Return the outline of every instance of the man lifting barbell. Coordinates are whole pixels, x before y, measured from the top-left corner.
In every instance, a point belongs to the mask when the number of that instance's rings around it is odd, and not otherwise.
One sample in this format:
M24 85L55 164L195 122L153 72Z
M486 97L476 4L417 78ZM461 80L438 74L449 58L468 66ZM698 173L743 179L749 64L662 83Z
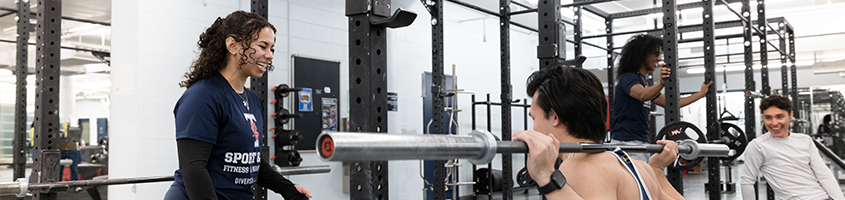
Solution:
M529 153L527 166L531 177L538 181L540 193L552 199L568 197L587 199L624 199L635 197L642 199L684 199L663 176L663 169L676 160L678 153L687 160L702 157L727 157L730 150L726 144L700 144L693 140L681 140L678 144L669 140L660 140L658 144L630 145L584 144L604 141L605 98L598 78L590 72L579 68L554 66L536 72L529 78L528 91L533 97L530 113L534 121L534 130L514 134L514 141L499 141L488 132L476 130L468 135L414 135L323 132L317 139L318 154L323 161L349 161L422 159L427 160L466 159L475 164L489 163L496 153ZM648 164L643 161L631 159L623 150L633 152L655 152Z
M672 186L663 175L663 169L675 161L678 153L677 145L673 141L662 140L657 143L665 145L663 151L652 156L648 164L642 161L630 159L626 153L621 150L605 153L558 153L558 145L562 142L600 143L606 138L604 122L606 107L606 101L600 80L589 71L573 67L553 66L533 73L528 79L527 93L533 96L530 114L534 121L534 130L514 134L513 140L526 142L529 149L527 166L529 173L539 186L540 193L551 199L684 199Z

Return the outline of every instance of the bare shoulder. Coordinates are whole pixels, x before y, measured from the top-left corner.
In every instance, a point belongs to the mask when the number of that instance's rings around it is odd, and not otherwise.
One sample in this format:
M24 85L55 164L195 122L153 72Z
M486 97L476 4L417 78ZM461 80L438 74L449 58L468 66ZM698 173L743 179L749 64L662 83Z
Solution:
M634 159L632 159L634 163L637 168L639 173L643 175L643 177L650 178L652 178L656 176L655 172L653 171L651 166L647 163L643 161Z
M620 181L619 177L625 177L623 171L620 171L619 162L613 154L603 153L594 153L584 157L576 157L565 160L561 165L560 170L567 177L567 182L579 195L585 199L617 199L617 183Z
M658 180L657 176L664 176L664 174L656 172L653 169L649 164L643 161L637 160L633 161L642 177L642 179L645 183L647 189L653 198L654 199L670 199L663 191L662 187Z

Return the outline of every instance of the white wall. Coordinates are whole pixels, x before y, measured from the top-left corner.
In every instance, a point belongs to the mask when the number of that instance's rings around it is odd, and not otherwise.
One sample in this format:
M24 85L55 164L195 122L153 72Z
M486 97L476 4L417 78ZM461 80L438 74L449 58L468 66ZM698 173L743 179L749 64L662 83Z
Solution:
M112 140L112 165L109 172L113 178L170 175L177 167L177 161L172 110L176 101L184 90L177 85L195 57L197 36L217 18L239 9L248 10L248 1L209 0L177 1L113 1L112 85L110 108L110 132ZM277 29L276 51L274 63L276 69L268 74L270 85L289 82L289 66L291 53L341 61L341 77L348 77L347 23L344 0L298 1L270 0L269 20ZM431 34L428 14L418 1L407 0L393 3L405 6L418 14L417 20L409 27L388 31L388 91L399 93L399 112L389 112L390 132L399 133L402 129L422 134L421 73L431 70ZM452 4L446 4L446 72L451 74L451 64L458 65L459 87L477 93L479 101L486 93L490 93L494 101L499 102L499 69L498 18L458 23L458 21L486 16ZM512 77L515 99L528 98L524 91L524 82L530 72L536 69L536 34L529 34L523 30L511 31ZM348 199L350 195L341 193L341 174L340 163L326 163L319 160L314 153L303 153L303 166L329 164L333 171L328 174L290 176L291 180L308 188L319 199ZM390 196L396 198L423 198L418 161L390 161ZM161 199L170 183L151 183L110 187L110 197L120 199ZM462 135L470 130L469 95L460 95L459 108L465 110L458 119ZM500 109L493 108L493 132L498 134L501 126ZM522 130L522 110L514 108L514 130ZM471 181L468 161L462 161L466 166L462 171L461 181ZM515 171L522 167L522 157L516 157ZM348 90L348 79L341 81L343 91ZM461 190L464 196L471 193L467 186ZM485 43L482 38L485 29L488 38ZM482 111L477 113L480 119L487 114ZM271 199L281 199L279 195L271 195ZM342 118L349 115L342 111Z
M111 178L172 175L177 166L177 161L172 110L176 101L184 90L177 85L195 56L197 36L219 16L223 16L239 8L239 1L116 1L112 3L113 22L112 31L112 80L110 114L111 161L110 172ZM116 199L161 199L170 183L152 183L148 184L110 186L109 197Z

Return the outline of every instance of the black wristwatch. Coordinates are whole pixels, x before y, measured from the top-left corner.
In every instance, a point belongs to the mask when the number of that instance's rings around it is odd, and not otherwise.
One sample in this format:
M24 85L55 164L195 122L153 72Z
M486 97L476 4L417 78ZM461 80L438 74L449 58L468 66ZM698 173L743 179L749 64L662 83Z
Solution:
M562 173L558 170L555 170L552 174L550 178L550 182L543 186L539 187L538 186L538 190L541 195L545 195L554 191L562 188L566 183L566 179Z
M566 179L564 175L559 171L559 167L562 162L562 159L558 158L555 164L555 170L550 177L550 182L543 186L539 186L538 189L540 195L545 195L554 191L562 188L566 183Z

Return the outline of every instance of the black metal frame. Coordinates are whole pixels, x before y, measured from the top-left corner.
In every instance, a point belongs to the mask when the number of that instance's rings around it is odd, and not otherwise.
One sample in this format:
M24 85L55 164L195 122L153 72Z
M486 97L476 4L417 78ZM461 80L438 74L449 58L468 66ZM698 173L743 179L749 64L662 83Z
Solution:
M511 0L500 0L499 8L500 12L500 63L501 103L502 131L501 136L503 141L509 141L513 138L511 136L512 130L512 118L511 114L512 94L510 62L510 6ZM503 190L503 199L508 200L513 199L513 192L511 188L513 188L512 173L513 173L512 158L512 154L502 154L502 167L504 182L502 187L509 189Z
M768 64L768 60L767 43L766 45L767 38L767 34L758 34L758 38L760 43L760 53L761 75L762 93L765 95L771 95L771 88L769 82ZM765 5L763 4L763 0L758 0L757 11L758 19L765 19ZM767 21L763 20L757 20L758 30L763 30L760 32L765 32L767 25Z
M796 119L799 119L801 116L798 110L799 106L798 98L797 75L797 71L795 63L795 45L794 30L790 24L784 20L783 22L785 27L787 27L786 34L788 34L790 59L791 63L790 69L791 73L791 82L792 88L791 93L793 106L793 114ZM802 130L802 123L797 123L793 125L793 130Z
M614 45L613 40L613 36L608 34L613 34L613 19L609 17L605 17L606 32L609 36L606 36L607 70L607 78L608 82L607 86L608 108L612 108L610 107L613 106L614 95L615 95L614 89L615 81L614 62L615 58L613 48ZM608 109L608 120L613 114L612 109ZM613 127L614 125L611 120L608 121L609 127ZM655 135L656 131L650 131L649 135ZM654 127L654 125L650 123L650 127ZM608 141L613 137L608 137ZM608 128L608 132L612 133ZM654 121L653 119L649 121ZM649 137L649 142L651 139ZM649 117L652 118L652 116Z
M267 108L272 108L267 105L268 93L268 75L265 75L259 78L251 77L250 80L250 90L259 96L262 107ZM269 135L268 127L269 117L264 117L263 127L261 127L264 133L262 140L261 156L262 161L271 162L269 158L270 153L270 149L268 145L268 133ZM258 15L268 20L268 0L251 0L251 12ZM257 199L264 200L268 199L268 194L267 189L256 184L253 184L253 190L254 194L253 199Z
M36 30L36 77L35 122L34 157L31 178L36 183L50 183L59 181L59 166L60 150L58 149L60 128L58 112L59 108L60 72L61 13L62 9L62 0L37 0L38 10ZM57 193L36 193L34 198L43 200L52 199L57 199Z
M13 147L15 151L13 151L13 179L25 178L25 165L27 161L26 154L28 147L26 141L28 129L26 125L27 121L26 111L27 101L27 92L26 88L27 82L26 78L28 74L28 47L29 35L33 28L29 21L30 15L22 14L30 11L30 5L29 1L17 1L17 7L21 12L17 12L17 28L16 63L15 72L16 78L15 117Z
M111 26L111 24L107 22L103 22L78 18L65 16L60 16L62 20L76 21L78 22L94 24L106 26ZM8 11L8 13L6 13L1 16L0 17L10 14L14 13L18 13L21 9L16 9L4 7L0 7L0 11ZM37 13L32 12L28 9L23 13L30 13L30 17L38 16L37 15ZM22 16L19 13L18 16Z
M578 56L579 55L583 55L583 48L581 44L582 43L583 23L582 17L583 17L582 13L583 7L581 6L574 6L573 8L574 14L573 18L574 26L573 24L574 46L574 55ZM582 63L576 63L575 67L582 68Z
M702 18L703 20L704 62L705 64L704 83L716 82L715 61L715 26L713 18L713 12L714 0L702 0L703 6ZM707 125L706 130L707 138L713 139L720 138L721 127L718 114L716 92L716 84L711 84L706 95L706 112ZM710 199L720 199L721 189L716 189L721 187L720 158L708 158L707 170L708 168L708 182L704 184Z
M790 89L789 81L789 76L788 74L789 70L787 66L787 55L780 55L781 67L781 90L782 94L780 95L788 96L793 89ZM785 27L782 22L777 23L779 24L777 32L780 37L779 44L779 49L786 49L786 41L785 37L779 35L785 35ZM798 113L796 104L797 98L793 98L793 113ZM795 132L798 130L795 126L791 126L791 130L789 131Z
M677 21L677 6L675 0L662 0L663 22L663 51L665 67L674 72L678 72L678 65L677 61L678 55L677 48L678 44L677 37L678 30ZM671 73L668 79L664 79L665 101L665 123L668 124L673 122L680 121L679 86L677 73ZM681 170L670 167L666 171L668 180L681 195L683 195L683 183L681 174Z
M432 98L432 126L431 133L436 134L445 134L443 125L445 115L441 112L445 107L443 100L444 96L442 87L445 85L444 70L444 35L443 0L432 0L434 5L426 5L431 16L432 44L432 86L431 90ZM433 163L433 200L445 200L445 165L446 161L442 160L435 160Z
M565 33L565 26L561 18L559 6L560 4L560 0L547 0L549 1L537 2L539 3L543 3L543 6L538 6L537 12L543 14L538 14L538 41L543 41L538 44L537 51L540 69L557 64L565 60L566 51L565 44L566 40Z
M492 125L492 115L491 110L492 106L500 106L504 105L500 102L492 102L489 93L487 93L485 101L475 101L475 94L471 95L471 101L472 105L471 110L471 129L475 130L477 128L476 119L476 105L485 105L487 113L486 118L486 123L487 131L491 131ZM531 105L527 103L527 99L523 99L524 103L520 104L516 103L509 104L513 107L523 107L523 121L524 129L528 130L528 117L529 110ZM488 175L487 188L493 188L493 177ZM511 187L511 191L525 190L533 187L529 186L527 187ZM477 177L479 175L475 174L478 165L472 164L473 177ZM488 193L487 192L488 199L492 199L494 193L492 189L490 189ZM474 184L472 189L474 198L478 194L474 192L477 184ZM488 163L487 166L488 169L492 169L492 163ZM525 159L527 162L527 152L525 155Z
M352 132L387 132L387 84L386 73L387 35L386 28L392 24L384 24L386 18L390 17L390 0L346 0L346 15L349 19L349 79L350 119L350 127ZM350 199L389 199L388 168L387 161L350 162ZM442 63L441 70L433 73L433 79L442 79ZM432 92L435 96L439 95L439 83L437 92ZM435 124L434 128L441 128L439 124ZM440 110L444 109L441 99Z

